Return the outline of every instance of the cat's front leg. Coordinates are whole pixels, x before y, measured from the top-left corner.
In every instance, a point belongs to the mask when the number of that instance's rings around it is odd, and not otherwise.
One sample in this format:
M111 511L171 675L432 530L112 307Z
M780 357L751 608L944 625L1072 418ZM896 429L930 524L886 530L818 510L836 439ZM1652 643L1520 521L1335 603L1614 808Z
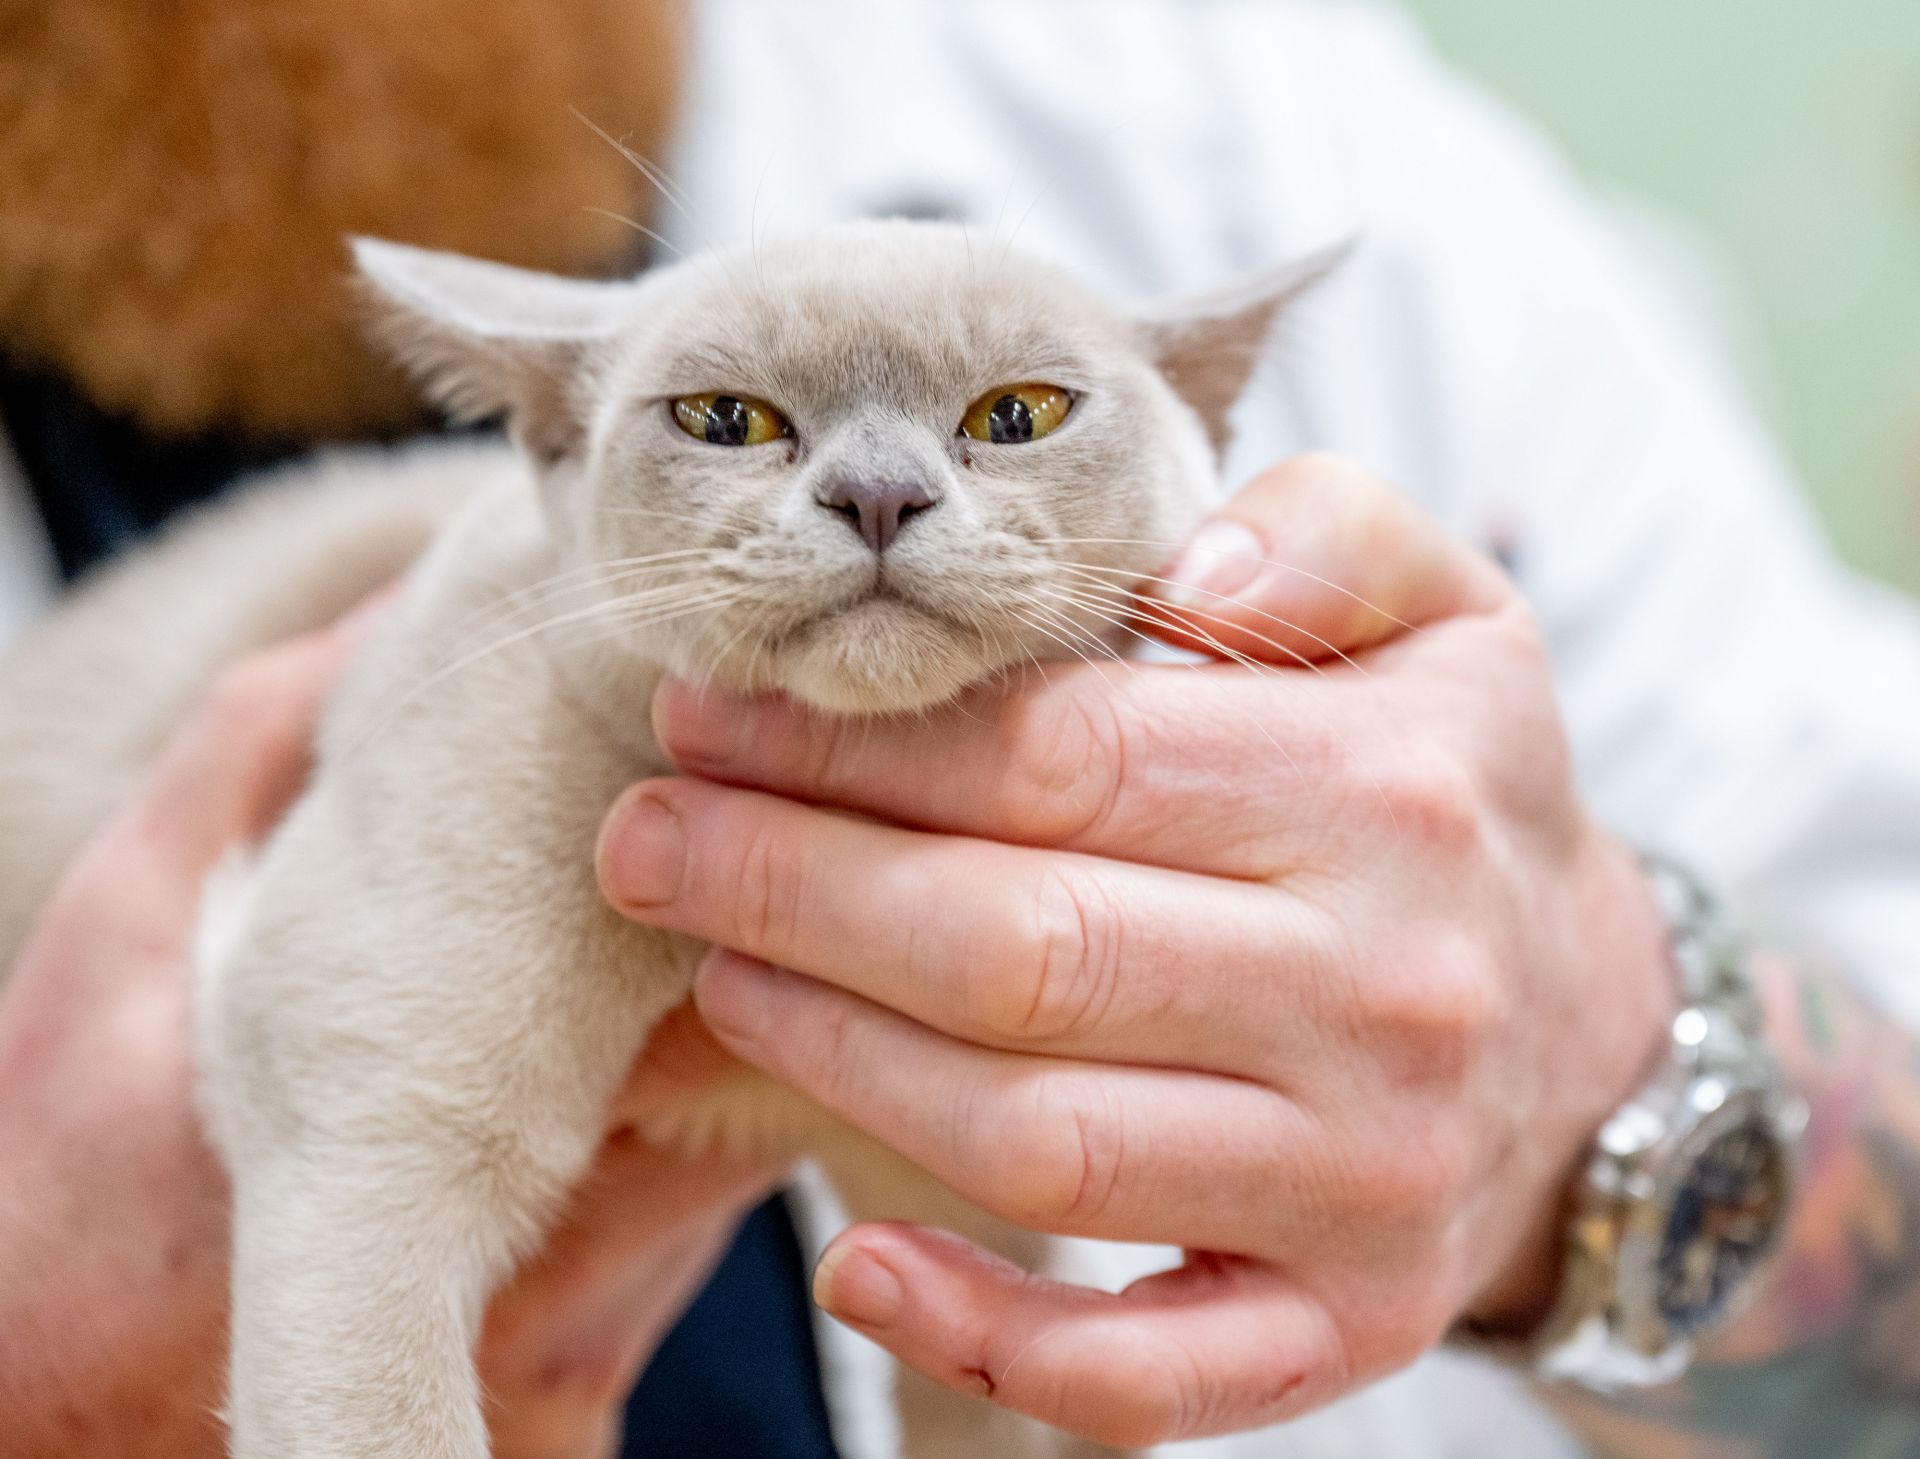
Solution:
M484 1459L489 1454L473 1351L486 1301L538 1241L600 1144L608 1101L658 1018L683 995L690 956L624 925L607 938L541 935L557 956L532 960L503 945L436 948L417 968L352 959L307 921L276 929L271 911L221 972L206 1021L203 1093L235 1190L232 1356L228 1410L234 1459Z
M525 1164L505 1148L497 1171L466 1162L440 1143L343 1141L317 1134L236 1167L232 1355L228 1411L233 1459L486 1459L489 1449L472 1354L486 1300L542 1229L558 1193L515 1167Z

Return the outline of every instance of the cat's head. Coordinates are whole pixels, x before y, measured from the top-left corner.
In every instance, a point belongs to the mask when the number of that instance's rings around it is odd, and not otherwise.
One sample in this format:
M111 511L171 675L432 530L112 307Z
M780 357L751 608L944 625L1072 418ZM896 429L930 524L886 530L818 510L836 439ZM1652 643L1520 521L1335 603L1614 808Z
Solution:
M1228 413L1244 387L1279 308L1325 272L1327 256L1280 270L1237 289L1135 315L1113 308L1059 273L939 224L854 224L810 238L698 259L620 283L574 281L367 239L355 251L399 353L455 412L475 418L503 411L541 476L548 514L567 563L605 601L604 628L680 674L751 690L780 689L834 712L887 712L934 704L1013 662L1098 651L1129 593L1212 502Z

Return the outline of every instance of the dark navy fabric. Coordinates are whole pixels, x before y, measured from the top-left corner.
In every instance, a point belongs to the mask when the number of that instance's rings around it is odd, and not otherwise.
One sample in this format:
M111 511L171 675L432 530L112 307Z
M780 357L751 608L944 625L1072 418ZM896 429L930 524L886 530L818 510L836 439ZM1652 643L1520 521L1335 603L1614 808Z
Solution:
M292 459L302 449L288 442L215 436L161 439L148 434L130 419L100 410L59 376L0 367L0 420L50 535L60 570L70 579L161 525L173 513L219 494L237 475Z
M784 1203L776 1198L752 1213L709 1285L668 1338L636 1389L629 1406L626 1455L642 1459L834 1459L809 1316L803 1255ZM102 412L60 378L0 365L0 416L53 543L62 570L69 580L158 527L173 513L219 494L240 474L294 458L303 448L292 443L216 436L158 440L127 419Z
M718 1272L656 1355L629 1403L626 1459L836 1459L818 1374L802 1252L784 1202L775 1198L753 1212Z

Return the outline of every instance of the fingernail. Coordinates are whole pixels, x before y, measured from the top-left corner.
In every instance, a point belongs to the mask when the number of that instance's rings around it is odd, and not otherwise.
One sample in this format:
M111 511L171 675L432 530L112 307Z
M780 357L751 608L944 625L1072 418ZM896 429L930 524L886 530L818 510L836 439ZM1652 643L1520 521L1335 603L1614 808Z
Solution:
M715 1035L737 1046L760 1044L772 1019L776 980L781 974L769 965L722 950L712 952L697 976L695 993L698 1012Z
M1240 523L1218 518L1203 525L1191 539L1186 551L1167 575L1172 584L1163 588L1161 595L1168 602L1185 607L1201 607L1237 593L1254 579L1263 565L1264 547L1254 533Z
M608 816L598 858L606 891L618 904L635 908L656 907L673 899L680 891L685 859L685 832L679 815L654 788L644 786L628 792Z
M904 1289L896 1273L870 1254L858 1247L837 1247L827 1252L816 1270L813 1286L814 1299L824 1310L847 1324L871 1329L885 1327L896 1319L904 1303Z

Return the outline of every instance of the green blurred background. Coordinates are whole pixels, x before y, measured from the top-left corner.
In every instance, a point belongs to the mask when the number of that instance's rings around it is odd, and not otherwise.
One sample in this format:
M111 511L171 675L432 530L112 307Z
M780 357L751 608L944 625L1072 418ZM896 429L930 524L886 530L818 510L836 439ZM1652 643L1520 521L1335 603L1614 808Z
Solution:
M1594 183L1650 202L1690 226L1721 266L1743 329L1735 330L1758 394L1848 558L1884 576L1920 589L1920 0L1408 0L1442 51L1551 130Z

